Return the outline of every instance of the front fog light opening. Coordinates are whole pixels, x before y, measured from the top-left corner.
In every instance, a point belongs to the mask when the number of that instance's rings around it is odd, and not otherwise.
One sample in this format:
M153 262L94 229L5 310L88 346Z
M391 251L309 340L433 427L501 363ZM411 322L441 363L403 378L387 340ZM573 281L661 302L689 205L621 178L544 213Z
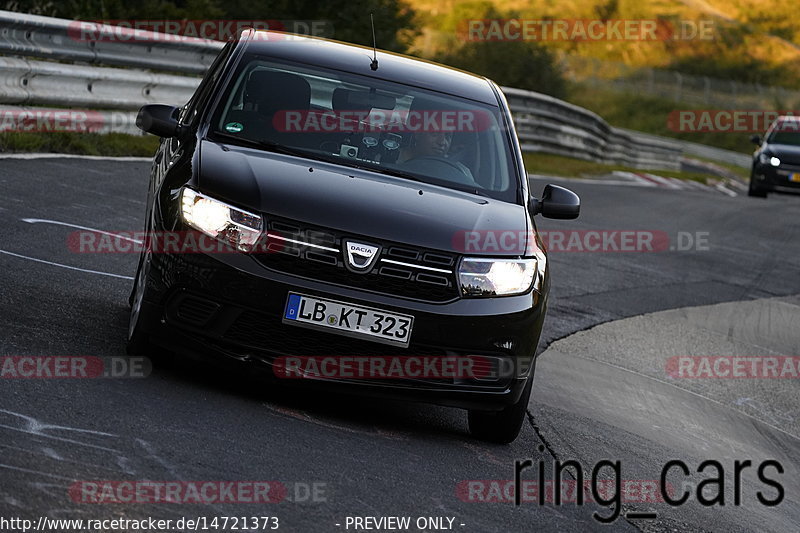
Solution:
M187 224L205 234L228 244L237 250L243 252L250 252L258 241L262 234L263 222L260 216L237 208L188 188L183 188L181 200L181 210L183 218Z

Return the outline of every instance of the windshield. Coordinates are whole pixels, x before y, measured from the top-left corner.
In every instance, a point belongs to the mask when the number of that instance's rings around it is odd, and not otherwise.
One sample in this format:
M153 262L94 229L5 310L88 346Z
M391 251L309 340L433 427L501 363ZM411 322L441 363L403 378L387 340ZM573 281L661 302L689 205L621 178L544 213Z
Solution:
M775 124L772 131L768 137L767 142L771 144L800 145L800 121L796 120L782 120Z
M210 136L222 142L238 143L363 168L511 202L516 202L518 185L511 163L512 155L500 108L475 101L345 72L327 70L308 65L279 62L273 58L252 54L244 57L212 117Z
M796 145L800 146L800 132L778 131L774 131L767 141L772 144L777 144Z

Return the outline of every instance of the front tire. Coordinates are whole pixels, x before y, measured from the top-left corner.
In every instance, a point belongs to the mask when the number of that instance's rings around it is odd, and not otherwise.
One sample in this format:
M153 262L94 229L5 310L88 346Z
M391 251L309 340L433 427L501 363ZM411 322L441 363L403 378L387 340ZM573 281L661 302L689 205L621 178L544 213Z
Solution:
M507 444L513 442L519 434L527 413L527 407L531 396L534 373L531 372L521 396L517 402L498 411L491 411L469 410L468 415L469 430L474 437L486 441L501 444Z
M149 335L146 329L146 324L150 322L150 317L147 308L144 304L147 294L147 280L150 268L150 255L149 251L145 251L139 265L133 290L129 301L131 306L126 349L127 353L132 356L143 355L150 351Z
M756 185L755 180L754 174L755 173L751 172L748 190L748 196L752 197L767 198L767 191L761 188Z

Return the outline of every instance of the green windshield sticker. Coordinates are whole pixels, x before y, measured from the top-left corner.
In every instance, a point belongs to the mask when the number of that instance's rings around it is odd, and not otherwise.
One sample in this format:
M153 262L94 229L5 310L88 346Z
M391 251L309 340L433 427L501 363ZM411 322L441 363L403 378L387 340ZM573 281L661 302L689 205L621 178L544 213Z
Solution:
M240 123L236 122L231 122L225 125L226 132L227 131L233 133L238 133L242 131L244 126Z

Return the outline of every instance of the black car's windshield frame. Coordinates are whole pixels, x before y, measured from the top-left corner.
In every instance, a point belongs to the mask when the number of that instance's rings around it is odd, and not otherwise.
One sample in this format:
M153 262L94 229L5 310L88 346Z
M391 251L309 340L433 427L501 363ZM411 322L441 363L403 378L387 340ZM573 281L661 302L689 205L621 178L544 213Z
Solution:
M794 125L790 127L784 126L778 126L771 132L767 139L767 143L772 144L779 144L796 146L800 146L800 122L798 122L796 126Z
M262 54L244 52L239 57L207 116L205 136L210 140L234 144L241 138L241 145L275 151L282 145L297 155L411 179L519 204L520 177L513 162L514 152L503 110L499 107L444 93L360 75L351 72L322 68L308 63L290 62ZM282 142L257 133L242 120L232 120L230 116L249 117L245 109L246 88L250 74L256 72L277 71L313 78L315 74L325 83L339 83L335 89L356 97L354 108L364 101L373 106L364 115L349 116L349 124L357 126L351 140L349 130L339 132L342 142L321 141L321 146L298 146L292 140L304 139L312 144L314 136L320 137L318 130L302 137L282 136L290 142ZM411 114L415 100L440 103L442 108L471 110L483 120L483 130L460 132L457 121L448 141L438 140L440 149L413 160L415 164L406 169L397 155L395 161L368 155L373 146L400 154L408 143L405 131L394 131L398 127L397 112ZM312 90L307 118L342 113L334 109L333 94L320 96L322 92ZM442 148L449 148L453 138L460 135L459 140L472 139L482 151L483 160L473 152L478 150L464 150L469 164L464 164ZM394 111L394 116L372 129L376 115L390 117ZM435 131L428 136L444 135ZM386 109L396 103L394 110Z

